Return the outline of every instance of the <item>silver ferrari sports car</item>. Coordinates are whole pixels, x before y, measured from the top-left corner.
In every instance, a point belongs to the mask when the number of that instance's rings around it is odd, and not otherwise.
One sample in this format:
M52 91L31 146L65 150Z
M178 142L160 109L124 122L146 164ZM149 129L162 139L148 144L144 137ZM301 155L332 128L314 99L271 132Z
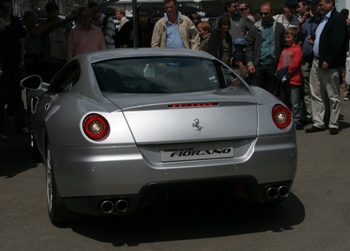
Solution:
M46 167L48 212L51 222L55 224L72 221L78 214L103 215L115 215L130 214L160 201L166 204L174 192L190 193L194 189L197 193L222 185L228 200L239 198L258 203L280 202L288 196L296 173L297 161L297 148L295 130L291 113L281 101L261 88L250 86L225 64L207 53L184 49L149 49L124 49L108 50L79 55L66 64L49 83L43 83L39 76L30 76L22 80L21 85L29 90L28 97L32 128L32 146L41 156Z

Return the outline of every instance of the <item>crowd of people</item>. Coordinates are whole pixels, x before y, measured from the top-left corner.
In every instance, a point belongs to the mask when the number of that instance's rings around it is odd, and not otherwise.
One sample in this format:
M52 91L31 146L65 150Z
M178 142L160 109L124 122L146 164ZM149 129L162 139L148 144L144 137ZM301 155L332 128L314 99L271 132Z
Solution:
M233 69L251 85L259 86L279 98L291 109L297 130L303 130L308 123L313 125L304 131L308 133L323 131L328 127L331 136L339 133L340 95L340 83L342 83L346 57L349 50L350 26L349 12L346 8L339 12L335 9L335 0L285 0L282 13L276 14L272 2L265 2L260 7L260 11L254 14L252 10L252 5L250 1L226 0L223 11L213 24L203 20L198 12L187 16L179 11L177 0L164 0L165 15L153 22L151 7L143 4L137 7L137 35L133 29L133 21L126 18L124 9L117 9L114 17L104 14L96 2L89 2L87 6L73 5L72 12L77 18L68 21L61 19L58 6L51 2L45 5L47 20L38 23L36 13L30 10L24 12L22 23L12 14L12 0L0 0L0 63L2 71L0 82L0 139L6 139L4 123L5 117L5 105L15 120L15 128L22 133L29 133L22 97L21 79L27 75L39 74L45 82L49 82L64 64L80 53L109 49L135 47L151 47L184 48L205 51L216 57ZM350 90L344 99L349 100Z

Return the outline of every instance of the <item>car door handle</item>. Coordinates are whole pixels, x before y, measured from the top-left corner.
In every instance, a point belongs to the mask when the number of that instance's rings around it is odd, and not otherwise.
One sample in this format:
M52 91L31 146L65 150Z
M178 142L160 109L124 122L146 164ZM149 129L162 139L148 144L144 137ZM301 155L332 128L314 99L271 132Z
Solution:
M40 98L38 97L33 97L31 100L31 111L33 115L36 111L37 105L39 104Z

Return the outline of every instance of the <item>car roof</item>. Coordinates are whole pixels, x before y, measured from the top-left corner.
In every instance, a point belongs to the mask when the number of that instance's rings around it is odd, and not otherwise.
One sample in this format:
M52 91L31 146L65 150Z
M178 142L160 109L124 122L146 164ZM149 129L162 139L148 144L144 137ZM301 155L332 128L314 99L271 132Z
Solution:
M121 49L110 49L81 54L77 56L78 60L89 61L92 63L104 60L107 60L116 58L121 59L119 58L142 57L155 57L160 56L169 57L173 56L182 57L199 57L205 59L213 59L213 56L203 51L199 51L187 49L183 49L161 48L123 48Z

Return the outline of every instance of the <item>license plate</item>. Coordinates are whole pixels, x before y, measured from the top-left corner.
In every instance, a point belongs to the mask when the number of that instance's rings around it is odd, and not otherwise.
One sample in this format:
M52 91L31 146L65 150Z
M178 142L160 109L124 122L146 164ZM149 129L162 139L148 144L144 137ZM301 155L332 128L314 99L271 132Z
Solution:
M226 158L230 158L234 157L233 147L228 145L228 143L224 143L220 142L215 144L209 143L190 145L173 145L161 146L161 162L172 162L179 161L196 160L215 159Z

